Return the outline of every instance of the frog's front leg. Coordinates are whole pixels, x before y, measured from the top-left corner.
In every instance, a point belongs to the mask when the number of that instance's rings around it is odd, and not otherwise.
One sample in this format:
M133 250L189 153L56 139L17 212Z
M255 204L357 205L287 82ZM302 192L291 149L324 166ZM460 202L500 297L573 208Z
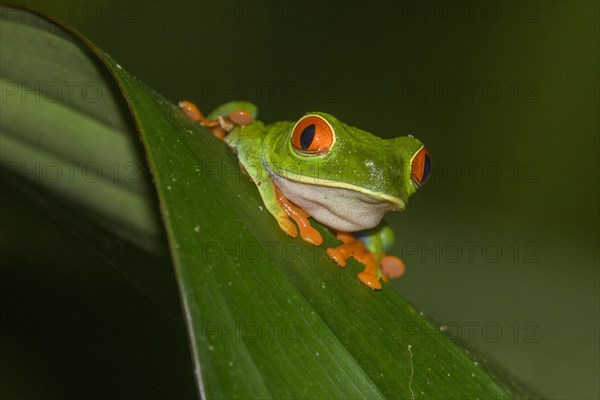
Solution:
M313 228L308 220L309 216L304 210L290 202L287 198L285 198L277 186L272 182L268 176L258 176L250 172L249 174L257 186L263 201L269 212L274 216L282 230L291 237L297 237L299 228L301 238L316 246L321 245L323 241L321 234ZM298 228L293 224L292 219L296 222Z
M317 246L321 245L323 241L321 234L317 230L313 228L308 219L310 216L306 211L289 201L282 193L277 185L273 184L279 204L281 205L289 217L290 217L295 221L299 228L301 237L307 242Z
M328 254L340 267L345 267L347 259L353 257L363 264L366 268L358 276L363 283L374 290L381 289L380 279L386 282L390 278L396 278L402 275L405 270L404 262L397 257L388 255L383 250L388 249L393 243L394 239L392 230L387 225L383 225L372 230L364 232L360 235L361 239L355 237L352 233L344 232L339 232L335 235L343 244L337 247L327 249Z
M373 290L380 290L382 287L379 279L381 276L381 271L378 264L376 254L367 250L363 242L355 237L350 233L346 232L338 232L336 236L343 244L337 247L327 249L328 255L341 267L345 267L348 259L352 257L363 264L365 268L362 272L358 274L358 278L366 285Z
M261 151L255 144L245 145L242 144L238 153L238 157L241 165L256 185L258 189L264 204L267 209L277 221L281 229L287 234L292 237L297 237L299 228L301 237L306 241L315 245L321 245L323 240L319 232L313 228L308 220L309 215L304 210L290 202L281 192L276 184L271 179L269 175L262 167L262 162L260 157ZM241 131L234 131L231 136L227 137L226 142L230 140L233 146L239 146L244 141L239 139L239 135ZM298 227L297 229L292 220L296 222Z

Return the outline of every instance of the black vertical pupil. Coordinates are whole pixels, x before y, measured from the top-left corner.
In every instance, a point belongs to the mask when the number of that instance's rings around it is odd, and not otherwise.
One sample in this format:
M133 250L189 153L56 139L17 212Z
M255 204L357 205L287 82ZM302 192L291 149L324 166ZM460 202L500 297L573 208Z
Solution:
M312 124L305 127L300 136L300 143L303 150L304 150L308 149L314 138L315 132L316 127L315 124Z
M425 182L428 178L430 174L431 170L431 161L429 156L427 155L425 155L425 162L422 180L422 182Z

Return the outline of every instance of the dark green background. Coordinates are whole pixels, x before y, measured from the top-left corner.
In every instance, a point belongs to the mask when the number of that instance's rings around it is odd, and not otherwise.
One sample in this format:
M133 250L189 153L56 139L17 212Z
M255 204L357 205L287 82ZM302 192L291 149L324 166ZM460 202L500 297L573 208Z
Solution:
M307 111L326 111L349 123L384 137L413 134L425 143L434 161L434 176L411 200L407 212L387 217L396 229L399 242L395 252L404 256L409 268L404 278L392 284L417 307L448 328L460 341L490 357L547 398L599 398L598 158L599 154L599 7L596 1L504 2L287 2L122 2L30 2L33 8L53 15L78 29L132 73L171 100L189 99L208 111L220 103L237 98L256 102L264 122L297 118Z

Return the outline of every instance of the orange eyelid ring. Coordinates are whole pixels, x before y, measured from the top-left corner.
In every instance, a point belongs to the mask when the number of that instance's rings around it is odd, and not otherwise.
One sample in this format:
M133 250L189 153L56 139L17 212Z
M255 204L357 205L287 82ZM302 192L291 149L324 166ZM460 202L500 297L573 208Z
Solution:
M411 162L411 180L417 189L421 187L428 179L431 173L431 157L427 151L423 146L416 154L413 158Z
M303 155L317 155L326 153L333 145L335 141L335 135L334 130L330 123L324 118L318 115L306 115L297 122L292 130L291 143L295 150Z

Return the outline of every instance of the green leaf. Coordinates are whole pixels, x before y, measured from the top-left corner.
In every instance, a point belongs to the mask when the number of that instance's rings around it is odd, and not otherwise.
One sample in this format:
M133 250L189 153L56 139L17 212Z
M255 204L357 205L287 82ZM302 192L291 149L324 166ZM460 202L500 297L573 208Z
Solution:
M321 226L325 244L318 248L284 235L261 202L256 188L239 170L235 156L206 130L188 120L172 103L149 88L78 33L21 10L4 8L1 26L2 142L1 159L4 167L87 209L117 234L125 236L150 252L161 253L162 229L154 214L159 206L179 286L200 393L208 398L508 398L529 395L513 383L500 384L387 285L381 292L372 292L355 278L361 267L353 261L343 270L328 259L324 249L337 243L335 238ZM146 158L158 199L157 204L143 172L130 179L108 173L130 164L142 170L140 152ZM47 175L51 165L73 165L75 178L53 181ZM86 170L92 162L102 173L91 182ZM58 97L48 93L52 84L63 88ZM100 89L100 98L93 97L92 88ZM77 87L72 96L63 87ZM136 144L136 130L144 146Z

